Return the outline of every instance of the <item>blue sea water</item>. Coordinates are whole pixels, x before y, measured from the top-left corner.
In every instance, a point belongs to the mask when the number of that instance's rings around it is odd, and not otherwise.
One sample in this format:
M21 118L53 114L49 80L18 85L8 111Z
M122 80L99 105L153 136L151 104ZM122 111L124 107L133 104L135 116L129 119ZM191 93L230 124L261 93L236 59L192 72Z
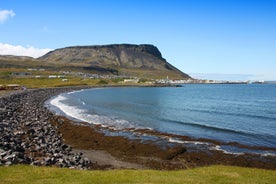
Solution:
M253 146L276 147L276 85L270 84L222 84L188 84L181 87L134 87L112 88L104 88L90 89L74 92L62 94L52 99L50 103L67 115L76 119L90 123L111 127L118 130L126 128L149 128L157 131L179 135L183 135L198 138L205 138L217 140L225 142L236 142L247 145Z

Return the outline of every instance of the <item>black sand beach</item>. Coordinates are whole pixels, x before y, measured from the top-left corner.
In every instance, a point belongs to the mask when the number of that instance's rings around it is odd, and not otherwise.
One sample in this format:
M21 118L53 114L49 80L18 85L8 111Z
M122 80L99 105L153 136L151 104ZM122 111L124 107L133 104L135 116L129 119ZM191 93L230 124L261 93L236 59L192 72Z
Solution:
M51 97L62 93L85 88L83 87L74 87L72 88L56 88L31 90L2 95L0 99L0 165L23 164L41 165L85 169L103 169L126 168L141 169L145 168L154 169L182 169L216 164L271 169L276 169L276 158L272 156L264 156L253 154L247 154L237 155L224 153L218 150L208 150L196 149L190 150L190 148L176 142L167 145L154 140L142 141L138 139L132 140L125 137L117 136L109 136L103 133L103 131L110 131L99 126L91 125L84 122L83 123L75 122L65 117L56 115L51 112L44 106L44 102ZM211 140L194 139L189 137L181 136L181 140L210 142L219 145L222 143ZM157 132L146 130L139 130L141 134L145 133L157 136L172 136ZM236 143L230 143L243 147L247 147Z

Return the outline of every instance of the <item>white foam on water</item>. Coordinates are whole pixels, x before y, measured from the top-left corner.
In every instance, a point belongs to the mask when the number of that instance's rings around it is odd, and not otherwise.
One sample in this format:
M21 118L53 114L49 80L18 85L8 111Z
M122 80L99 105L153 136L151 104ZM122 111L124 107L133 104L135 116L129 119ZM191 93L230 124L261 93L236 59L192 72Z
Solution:
M173 143L177 143L184 144L185 142L186 141L181 141L176 139L170 138L168 138L168 141Z
M267 156L271 156L276 157L276 153L270 153L268 152L261 155L266 157Z
M276 156L276 152L262 151L255 150L258 152L254 152L254 150L248 150L234 151L230 151L221 147L220 145L214 145L206 142L190 141L184 141L170 137L164 137L170 142L182 144L187 144L204 145L209 145L210 147L209 149L211 150L220 151L226 154L237 155L242 155L246 153L249 153L258 154L265 157L266 156ZM238 147L237 149L239 149Z
M226 154L241 155L247 153L248 153L264 156L264 157L269 156L275 157L276 155L276 153L274 152L265 151L259 150L248 150L250 149L243 151L238 151L234 152L225 150L226 149L221 148L221 146L217 145L213 147L211 147L211 150L214 150L221 151Z
M176 139L170 137L168 140L170 142L184 144L188 144L203 145L208 145L211 144L206 142L192 141L183 141Z
M211 146L210 150L221 151L226 154L239 155L245 154L242 152L232 152L222 149L221 146L217 145L212 147Z
M58 97L52 99L50 102L50 104L54 106L60 110L68 116L82 121L86 121L86 120L83 116L83 115L85 112L85 110L77 108L76 106L71 106L67 105L64 103L61 102L63 101L69 99L61 95L56 96Z
M73 92L69 92L66 94L74 94L75 93L84 91L86 89L80 89L82 90L71 91Z
M68 104L63 103L63 101L68 99L68 98L62 95L58 95L58 96L50 101L50 104L54 106L60 110L66 115L72 118L92 124L99 125L103 127L107 127L111 128L115 130L121 130L127 128L138 128L140 127L135 127L135 125L126 120L120 119L114 119L110 117L102 115L92 114L89 113L88 110L80 108L81 107L66 105ZM85 102L82 102L83 105L85 105Z

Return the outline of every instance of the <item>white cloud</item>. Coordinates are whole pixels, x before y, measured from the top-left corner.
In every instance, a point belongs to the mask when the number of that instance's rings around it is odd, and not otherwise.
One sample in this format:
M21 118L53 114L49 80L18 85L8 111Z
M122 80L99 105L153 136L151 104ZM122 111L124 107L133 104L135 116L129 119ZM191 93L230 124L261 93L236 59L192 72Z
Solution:
M7 55L24 56L28 56L36 58L41 56L52 50L47 48L43 49L35 48L31 46L24 47L19 45L18 46L14 46L14 45L0 43L0 55Z
M13 11L14 10L0 10L0 22L1 24L8 20L10 18L16 15L15 14Z

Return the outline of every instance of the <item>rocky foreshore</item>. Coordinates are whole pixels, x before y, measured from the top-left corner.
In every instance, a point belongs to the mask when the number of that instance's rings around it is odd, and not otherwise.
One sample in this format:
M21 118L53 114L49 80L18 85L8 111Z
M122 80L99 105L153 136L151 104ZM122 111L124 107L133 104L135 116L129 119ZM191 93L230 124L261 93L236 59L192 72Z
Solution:
M79 88L57 88L53 89L42 89L26 91L8 95L0 98L0 165L25 164L44 166L52 166L83 169L88 169L96 167L91 161L83 157L82 153L73 153L71 147L64 143L62 136L50 122L54 115L54 114L44 107L44 102L51 97L60 93L78 89Z
M152 141L131 140L126 137L106 135L102 131L102 127L86 124L85 122L77 123L65 117L56 115L49 110L44 106L44 102L53 96L66 92L82 89L87 87L69 87L67 88L54 88L30 90L10 93L0 97L0 165L27 164L42 166L52 166L82 169L101 169L124 168L132 168L137 169L141 168L160 169L181 169L218 164L269 169L276 170L276 161L275 156L266 156L250 154L245 154L237 155L224 153L218 150L203 150L199 147L193 151L189 148L183 147L183 144L171 143L164 143L160 140ZM158 136L161 132L148 132L148 130L140 130L142 134L154 135ZM195 140L185 136L181 139L189 141ZM92 155L99 150L96 157ZM121 159L111 159L111 156ZM169 137L172 135L161 135ZM84 154L77 152L81 150ZM213 141L214 144L221 144ZM100 164L104 160L105 162ZM124 161L123 165L121 161Z

